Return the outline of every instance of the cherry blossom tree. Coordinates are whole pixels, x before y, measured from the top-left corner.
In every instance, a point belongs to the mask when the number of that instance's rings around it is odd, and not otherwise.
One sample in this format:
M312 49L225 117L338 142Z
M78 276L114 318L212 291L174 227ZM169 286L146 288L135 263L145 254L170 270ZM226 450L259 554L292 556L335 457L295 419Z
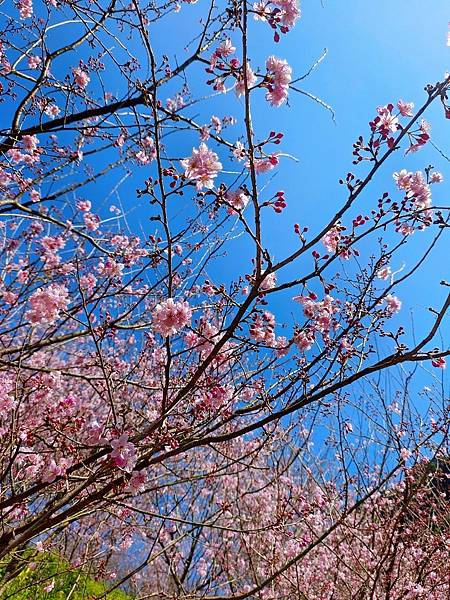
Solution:
M420 270L448 233L449 209L442 172L428 165L417 171L408 168L408 157L432 142L426 112L433 104L442 106L442 128L450 116L449 75L426 87L421 105L398 99L377 108L353 146L353 168L339 180L337 205L316 231L296 218L286 228L286 244L274 244L269 227L286 216L289 199L274 177L292 157L282 150L284 134L273 125L277 110L299 93L329 109L325 102L300 88L306 74L294 73L283 53L283 42L302 21L297 0L257 2L183 2L18 0L2 18L0 39L2 116L0 178L1 285L0 290L0 567L4 569L1 595L7 599L9 583L26 569L35 570L37 555L56 553L139 598L448 598L449 527L445 514L449 413L443 376L450 348L443 332L450 303L447 281L436 281L443 301L411 322L403 313L402 283L420 280ZM178 49L169 28L182 27L186 15L196 15L187 48ZM421 253L407 269L396 269L399 260L421 235ZM268 55L259 65L250 54L255 36L264 36ZM255 104L264 101L271 128L253 118ZM372 192L381 171L393 175L390 189ZM36 586L51 594L56 582L37 578ZM403 156L404 168L389 172L392 155ZM232 116L216 116L218 101Z

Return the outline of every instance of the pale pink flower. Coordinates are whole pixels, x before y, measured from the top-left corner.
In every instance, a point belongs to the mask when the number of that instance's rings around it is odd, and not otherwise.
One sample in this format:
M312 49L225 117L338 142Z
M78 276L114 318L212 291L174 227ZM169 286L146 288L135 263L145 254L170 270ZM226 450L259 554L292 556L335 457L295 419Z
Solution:
M405 191L407 197L415 204L418 209L423 210L429 209L431 206L431 191L422 172L420 171L414 172L407 172L404 168L402 171L394 173L393 176L399 189Z
M439 172L432 172L430 178L430 182L431 184L442 183L443 181L443 175Z
M314 332L310 329L305 329L295 333L293 341L299 350L303 352L311 349L315 341L315 337Z
M164 337L170 336L175 334L190 323L192 315L191 309L189 305L186 301L179 301L175 302L173 298L169 298L156 306L152 314L153 329Z
M244 145L239 141L237 141L234 146L234 148L232 152L234 157L239 161L245 160L246 156L246 150Z
M397 116L393 115L390 108L392 105L382 107L378 107L377 110L379 117L378 128L384 132L397 132L399 123Z
M11 305L15 304L18 298L17 294L10 291L4 291L2 294L2 298L6 304L10 304Z
M265 311L261 314L254 315L253 322L250 327L250 335L256 342L265 344L271 346L275 346L275 317L270 311Z
M43 587L43 591L46 593L49 593L54 589L55 585L55 581L53 578L50 583Z
M276 354L278 358L281 358L285 356L289 353L290 346L289 342L286 337L282 336L280 336L276 338L275 342Z
M27 63L29 67L29 68L34 69L40 68L39 67L42 61L40 57L35 55L32 55L28 57Z
M59 115L61 111L59 107L55 104L51 103L46 106L46 107L44 111L45 114L49 117L53 119Z
M145 485L147 482L147 476L144 470L139 471L133 471L130 479L127 486L125 488L125 492L130 492L128 493L136 494L145 490Z
M279 106L284 103L287 99L289 91L289 85L292 79L291 75L292 71L286 60L280 59L274 56L269 56L266 62L266 66L268 73L267 78L269 83L266 98L272 106Z
M32 201L33 202L35 203L40 201L41 200L41 196L40 192L34 189L30 191L30 197Z
M298 4L298 0L274 0L274 4L282 11L277 14L277 18L285 28L290 29L294 26L301 14Z
M392 272L390 267L388 266L381 268L377 273L377 277L382 280L387 280L390 276Z
M96 231L99 227L101 222L99 216L95 214L89 212L85 212L83 216L84 221L86 228L90 231Z
M68 294L68 290L66 286L62 284L54 284L38 290L33 293L29 300L30 310L27 311L26 316L31 324L38 324L53 325L61 311L66 309L69 302Z
M86 290L90 293L92 293L93 289L94 289L97 282L97 278L91 273L89 273L89 274L81 276L80 279L80 287Z
M112 258L108 258L106 262L100 261L97 267L97 272L101 275L106 276L111 278L122 277L122 273L124 268L124 264L118 262Z
M271 155L270 157L266 158L259 159L255 159L254 162L255 171L257 175L265 173L270 171L279 164L279 160L277 155ZM249 163L247 163L246 166L249 167Z
M222 42L218 47L215 52L216 55L221 58L226 58L235 53L236 49L229 38L228 38Z
M90 81L90 78L86 72L81 68L73 68L72 71L74 76L74 80L77 86L82 89L85 89Z
M16 401L14 398L15 386L13 378L8 374L4 372L0 372L0 417L2 418L6 417L8 413L16 407Z
M91 202L88 200L84 200L80 199L76 202L76 206L78 209L79 210L83 212L89 212L92 206Z
M204 187L211 189L214 185L214 179L222 169L222 165L218 159L218 155L207 147L205 143L201 143L198 149L193 147L192 156L181 161L181 164L185 170L185 174L186 178L196 181L196 187L199 191Z
M230 214L234 214L238 211L244 210L248 203L250 198L244 191L241 187L239 189L233 192L229 190L226 194L226 200L229 205L228 212Z
M262 291L266 291L275 287L277 280L277 278L276 273L269 273L271 274L267 275L260 285L260 290Z
M344 431L346 434L354 432L353 431L353 426L351 422L349 421L345 421L343 424Z
M50 462L45 468L45 471L41 479L42 482L46 483L50 483L54 482L57 477L65 476L67 469L70 465L70 461L66 459L61 459L58 465L53 458Z
M180 109L184 107L184 101L183 97L179 94L178 94L173 98L171 98L167 99L166 104L167 109L172 112L175 112Z
M386 312L390 315L392 315L400 311L402 306L402 302L400 301L398 297L397 297L393 295L389 294L384 298L384 302L386 303Z
M404 116L412 117L413 113L414 103L410 102L411 103L405 102L401 99L397 102L397 106L401 115Z
M22 137L22 142L25 149L26 150L30 152L34 152L37 148L39 142L38 138L34 135L26 135Z
M250 90L257 80L257 78L255 74L247 62L246 78L247 84L247 88ZM235 89L236 95L239 97L245 93L245 86L243 69L242 67L242 72L236 84Z
M401 459L404 461L406 461L412 456L412 452L408 449L404 447L403 447L400 452Z

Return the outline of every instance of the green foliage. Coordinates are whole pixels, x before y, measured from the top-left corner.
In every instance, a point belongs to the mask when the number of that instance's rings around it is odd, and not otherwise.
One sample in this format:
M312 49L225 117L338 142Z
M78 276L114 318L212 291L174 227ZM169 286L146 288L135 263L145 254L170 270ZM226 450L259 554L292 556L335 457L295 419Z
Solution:
M54 554L38 554L34 557L28 556L25 565L11 581L2 586L5 576L5 567L0 568L0 591L1 600L68 600L95 600L99 598L106 598L110 600L132 600L131 596L120 590L115 590L107 594L108 585L100 581L96 581L92 576L81 569L74 569L62 558ZM52 590L47 592L43 589L55 582Z

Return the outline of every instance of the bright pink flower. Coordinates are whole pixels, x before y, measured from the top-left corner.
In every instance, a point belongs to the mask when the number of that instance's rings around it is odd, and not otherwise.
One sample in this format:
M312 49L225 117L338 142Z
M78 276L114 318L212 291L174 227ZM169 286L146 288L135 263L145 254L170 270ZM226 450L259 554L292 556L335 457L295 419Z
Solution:
M433 367L441 369L445 369L446 367L446 361L444 357L437 357L431 361Z
M152 314L153 329L164 337L176 334L180 330L189 324L192 316L192 312L189 304L185 301L179 301L175 302L172 297L156 306Z
M60 311L65 310L69 302L68 294L68 290L66 286L62 284L50 284L49 286L38 290L33 293L29 301L31 308L27 311L26 315L31 324L38 324L51 325L55 322L59 315Z
M45 468L41 481L45 483L52 483L58 477L65 475L67 469L70 465L70 461L66 459L61 459L58 465L53 458L51 459L49 464Z
M114 450L109 454L115 465L123 469L128 472L131 472L137 460L136 451L134 444L128 441L128 434L122 434L121 436L111 441L111 446Z
M211 189L214 185L214 179L222 169L222 164L219 162L217 154L209 149L204 143L201 143L198 149L193 148L192 156L181 161L181 164L185 170L185 174L186 178L196 181L196 188L200 190L204 187Z

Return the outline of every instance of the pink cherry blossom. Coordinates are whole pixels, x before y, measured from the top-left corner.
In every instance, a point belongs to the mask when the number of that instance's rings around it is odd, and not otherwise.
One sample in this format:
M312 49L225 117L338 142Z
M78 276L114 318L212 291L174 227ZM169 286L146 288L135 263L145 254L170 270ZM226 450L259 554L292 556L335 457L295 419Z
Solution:
M377 272L377 277L382 280L387 280L390 276L392 273L391 267L387 266L382 268Z
M40 57L35 55L32 55L28 57L27 63L29 67L29 68L34 69L40 68L39 67L42 61Z
M192 311L187 301L176 301L172 298L169 298L156 306L152 314L153 330L165 337L174 335L179 331L190 323L192 315Z
M402 302L400 301L398 297L397 297L393 295L389 294L384 298L384 302L386 303L386 312L390 315L392 315L400 311L402 306Z
M268 91L265 98L274 106L279 106L286 101L289 93L289 85L292 79L292 70L286 60L280 59L274 56L270 56L266 61L266 66L268 73L267 77L268 81Z
M74 76L74 80L77 86L82 89L85 89L90 81L90 77L88 76L87 72L80 67L72 69L72 71Z
M50 483L54 482L56 478L60 477L65 475L67 469L70 465L70 461L66 459L60 459L57 464L54 459L51 459L48 465L46 465L44 473L41 479L42 482L46 483Z
M381 106L377 108L378 116L379 114L378 129L379 129L386 134L389 132L396 132L398 129L399 121L397 117L392 113L392 105L388 105L386 106Z
M68 291L67 287L62 284L52 284L34 292L31 296L29 301L30 307L26 314L31 324L36 324L53 325L59 316L61 311L66 309L69 302Z
M46 106L44 113L48 116L53 119L57 117L60 113L61 111L59 107L55 104L51 103Z
M79 199L81 200L77 200L76 205L78 209L79 210L83 212L87 212L91 210L91 206L92 206L91 202L89 200L85 200Z
M247 193L242 189L240 188L234 192L229 190L226 194L226 200L229 205L228 210L228 214L235 214L245 209L250 199Z
M246 78L247 86L249 90L254 86L257 81L257 77L251 68L249 64L247 64ZM235 88L236 95L239 97L245 94L245 86L243 70L242 68L242 72L237 82Z
M143 470L139 471L132 471L132 474L127 486L125 487L125 491L133 494L134 495L145 490L145 486L148 480L146 472Z
M33 15L33 4L32 0L19 0L16 4L19 10L20 19L24 19L29 18Z
M113 449L113 451L109 454L115 465L123 469L128 472L132 472L134 466L137 460L136 453L136 449L133 443L129 441L128 434L125 433L117 438L112 440L110 444Z
M397 103L397 106L399 110L401 115L404 116L412 117L413 113L414 103L410 102L410 103L404 101L400 99Z
M196 187L199 191L204 187L211 189L214 185L214 180L222 169L222 165L218 159L218 155L207 147L205 143L201 143L198 149L193 147L192 156L181 161L181 164L185 170L185 174L186 178L196 181Z

